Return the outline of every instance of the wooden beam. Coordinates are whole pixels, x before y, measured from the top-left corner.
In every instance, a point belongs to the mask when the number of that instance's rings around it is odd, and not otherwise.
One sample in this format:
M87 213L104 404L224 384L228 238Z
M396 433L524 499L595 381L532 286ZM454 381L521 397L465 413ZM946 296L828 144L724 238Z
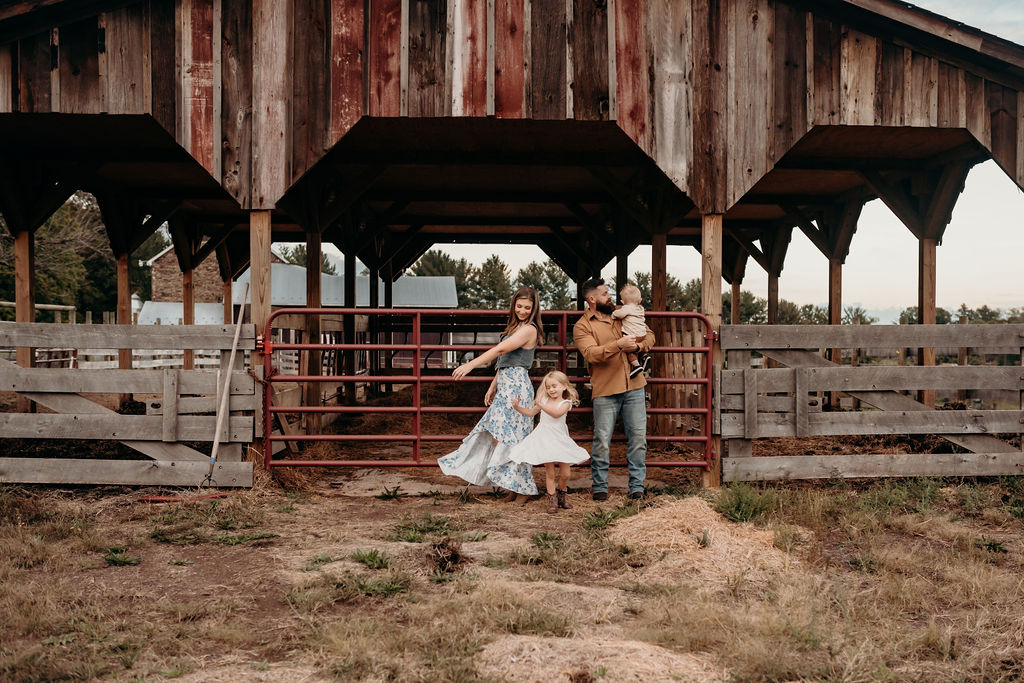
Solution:
M963 190L967 176L972 167L969 163L962 161L951 163L943 168L929 200L923 218L923 232L924 236L941 242L944 231L951 219L952 212L956 202Z
M936 306L936 240L933 238L919 239L919 278L918 301L918 323L925 325L936 324L937 315ZM924 366L934 366L936 360L934 347L919 348L918 364ZM921 391L919 395L919 401L928 407L934 407L935 396L933 391Z
M652 293L652 311L667 311L667 251L666 236L664 232L657 232L652 237L651 289Z
M767 256L747 237L727 224L723 228L724 232L730 236L737 244L763 268L766 272L770 270L770 262Z
M702 222L702 312L708 317L713 329L707 332L714 332L716 338L713 344L713 351L708 361L720 368L722 364L722 351L717 335L722 323L722 252L723 218L722 214L704 214ZM722 443L720 437L716 436L712 438L711 450L714 458L710 470L703 473L701 482L707 487L718 487L721 483L721 465Z
M314 230L306 233L306 308L320 308L322 304L321 291L321 271L322 237L320 232ZM301 353L305 360L304 373L308 376L318 376L322 374L321 351L311 350ZM321 330L320 315L306 315L305 343L319 343ZM321 384L317 382L307 382L304 387L304 406L319 406L321 402ZM320 424L319 415L307 414L303 415L308 434L319 429Z
M1024 461L1019 453L975 453L945 454L928 453L924 454L872 454L813 456L782 456L727 458L723 460L724 481L751 481L815 479L882 477L989 476L1011 476L1020 474Z
M252 210L250 214L250 274L251 278L250 295L250 321L255 324L257 335L263 334L271 312L271 240L271 212L267 210ZM253 367L262 361L253 353L252 363Z
M741 292L741 282L734 279L731 284L731 323L738 326L740 323L740 310L742 293Z
M206 482L209 466L208 462L182 461L101 460L82 460L66 458L0 458L0 483L24 483L74 485L88 484L197 487L202 486L251 488L253 483L253 464L249 462L219 462L215 464L212 482Z
M17 323L35 323L35 247L34 232L27 230L15 233L14 253L15 257L15 319ZM19 366L29 368L34 366L34 347L16 347L16 361ZM33 409L31 401L20 396L17 400L17 412L28 412Z
M925 222L923 217L916 208L916 203L912 197L900 187L884 178L880 172L874 171L862 171L861 174L865 181L885 204L916 237L920 238L925 236Z
M387 170L388 164L371 164L356 179L344 184L340 183L328 191L328 201L319 215L321 231L334 223L359 200L362 196Z
M842 263L837 257L828 261L829 273L829 298L828 303L829 325L842 325ZM834 364L842 365L842 348L831 348L829 352L829 358ZM828 399L833 410L838 410L840 406L840 392L830 392Z

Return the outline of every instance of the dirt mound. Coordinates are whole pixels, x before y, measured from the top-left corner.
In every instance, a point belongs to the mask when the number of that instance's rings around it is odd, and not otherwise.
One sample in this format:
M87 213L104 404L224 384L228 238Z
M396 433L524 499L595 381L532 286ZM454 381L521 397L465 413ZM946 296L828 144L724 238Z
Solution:
M609 536L615 542L645 548L661 558L646 567L645 573L662 581L698 580L702 584L721 585L739 574L749 581L767 578L769 574L790 568L795 560L786 553L774 547L774 532L748 524L731 522L717 512L702 498L692 496L655 505L616 523Z
M570 682L577 683L598 681L721 681L726 679L725 672L716 669L700 657L675 653L660 647L634 641L599 639L579 639L513 635L500 638L486 646L477 658L478 670L482 675L522 682Z

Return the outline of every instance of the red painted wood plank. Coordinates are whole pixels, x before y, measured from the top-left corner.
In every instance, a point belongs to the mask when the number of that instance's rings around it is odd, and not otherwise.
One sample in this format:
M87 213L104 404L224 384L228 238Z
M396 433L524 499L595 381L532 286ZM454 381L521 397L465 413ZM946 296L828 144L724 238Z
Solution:
M648 36L646 28L647 0L635 0L631 2L616 2L615 8L616 78L617 83L618 125L648 154L652 154L652 147L650 94L651 86L649 71L650 53L647 43Z
M369 7L370 14L369 49L369 84L369 112L370 116L395 117L400 115L401 0L370 0Z
M525 60L524 0L508 0L497 5L495 21L495 116L499 118L522 118L524 114Z
M364 0L331 0L331 55L330 66L331 74L330 99L331 115L329 145L333 145L363 116L363 88Z
M461 46L457 48L462 50L462 116L486 116L486 99L487 69L486 0L464 0L459 20L463 22L463 41Z
M188 65L190 85L187 95L189 102L190 131L189 146L190 152L210 173L214 173L213 80L213 11L212 0L192 0L191 14L189 18L189 28L191 36L191 52Z
M329 52L328 41L329 21L328 8L324 0L294 0L294 43L302 48L295 51L292 67L292 181L304 173L324 155L329 126L329 72L328 68Z
M174 134L176 126L175 69L175 32L167 28L174 26L175 11L172 3L153 2L150 8L150 43L151 57L150 61L152 92L152 100L151 104L153 117L169 132Z

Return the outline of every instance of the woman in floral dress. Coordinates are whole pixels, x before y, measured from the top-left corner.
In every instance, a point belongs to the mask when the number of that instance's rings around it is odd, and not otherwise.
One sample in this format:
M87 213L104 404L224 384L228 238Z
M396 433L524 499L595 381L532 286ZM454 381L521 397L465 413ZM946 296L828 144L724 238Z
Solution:
M543 343L538 292L530 287L520 287L513 296L507 325L497 345L454 370L453 377L457 380L462 379L474 368L487 366L495 358L496 374L484 397L486 412L457 450L439 459L438 464L445 474L457 476L472 484L498 486L510 492L504 500L513 501L519 497L536 495L538 491L530 464L513 462L507 457L511 449L533 430L533 419L517 412L513 407L513 401L517 396L521 406L532 407L534 393L527 369L532 365L536 347Z

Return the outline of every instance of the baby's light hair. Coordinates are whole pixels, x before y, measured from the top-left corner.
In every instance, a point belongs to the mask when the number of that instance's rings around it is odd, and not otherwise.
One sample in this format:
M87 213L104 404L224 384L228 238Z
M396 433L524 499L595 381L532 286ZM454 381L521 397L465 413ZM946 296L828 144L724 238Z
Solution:
M554 370L547 373L543 378L537 391L536 398L537 401L547 398L546 385L548 378L553 378L563 386L563 391L562 398L569 400L572 406L578 406L580 402L577 390L570 382L566 374L560 371Z
M626 303L639 303L642 298L641 292L637 286L627 283L620 291L620 300L626 302L627 297L635 300Z

